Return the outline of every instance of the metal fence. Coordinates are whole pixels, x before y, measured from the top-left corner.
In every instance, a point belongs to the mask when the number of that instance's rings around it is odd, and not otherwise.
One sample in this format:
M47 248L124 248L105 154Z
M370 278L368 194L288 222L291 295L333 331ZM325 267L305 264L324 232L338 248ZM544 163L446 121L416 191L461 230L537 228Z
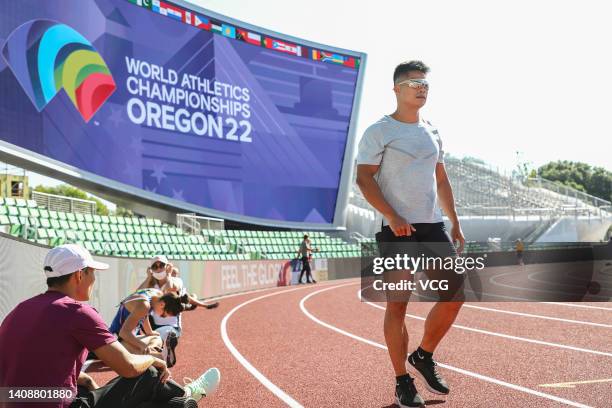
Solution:
M32 199L36 201L38 206L46 207L49 210L63 212L69 212L96 215L96 202L94 201L75 198L55 195L36 191L32 191Z

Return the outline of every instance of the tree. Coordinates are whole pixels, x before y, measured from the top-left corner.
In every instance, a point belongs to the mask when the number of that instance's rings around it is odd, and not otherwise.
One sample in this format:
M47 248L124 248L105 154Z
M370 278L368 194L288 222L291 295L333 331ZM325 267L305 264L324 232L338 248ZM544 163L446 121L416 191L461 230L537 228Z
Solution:
M114 214L115 216L126 217L133 217L134 215L133 211L122 207L117 207Z
M600 167L592 167L586 163L566 161L557 161L548 163L538 169L538 174L542 177L549 180L554 181L605 200L612 201L612 172Z
M595 167L589 180L588 181L586 186L588 191L593 195L607 200L612 201L612 172L607 172L604 168L600 167Z
M34 188L34 192L35 191L67 197L75 198L94 201L96 204L96 214L101 215L109 215L109 211L107 207L98 199L94 197L89 195L85 192L74 187L66 184L62 184L60 185L51 187L39 185Z

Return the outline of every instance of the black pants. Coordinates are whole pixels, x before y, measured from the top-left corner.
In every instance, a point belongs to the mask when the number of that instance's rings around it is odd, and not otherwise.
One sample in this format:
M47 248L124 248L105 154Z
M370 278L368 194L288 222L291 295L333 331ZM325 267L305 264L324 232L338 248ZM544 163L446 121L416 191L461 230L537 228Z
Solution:
M184 389L172 380L162 384L159 379L159 373L156 368L151 367L138 377L130 378L116 377L103 386L93 391L89 391L83 387L78 387L77 397L70 406L70 408L132 408L182 407L184 393Z
M311 269L308 258L309 257L302 257L301 259L302 263L302 267L299 279L299 283L301 283L304 272L306 272L306 276L307 282L311 283L313 280L311 273Z
M417 230L409 236L396 236L388 225L382 227L381 231L376 234L376 240L381 256L391 258L406 254L411 257L417 258L421 256L436 258L457 257L457 252L443 222L437 223L418 223L410 224ZM439 290L438 297L440 301L464 301L463 285L466 275L453 272L433 269L424 271L428 278L448 280L448 290ZM402 294L398 296L396 300L407 301L407 295Z

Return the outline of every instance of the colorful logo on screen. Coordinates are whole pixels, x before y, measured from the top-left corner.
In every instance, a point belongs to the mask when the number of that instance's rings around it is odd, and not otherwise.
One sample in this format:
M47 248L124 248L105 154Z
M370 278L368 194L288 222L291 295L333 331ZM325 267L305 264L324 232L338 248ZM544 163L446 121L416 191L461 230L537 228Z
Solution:
M104 60L87 39L67 25L49 20L32 20L20 26L11 33L2 49L2 55L31 101L39 112L52 100L59 91L63 88L85 121L87 123L114 91L116 86L112 76Z

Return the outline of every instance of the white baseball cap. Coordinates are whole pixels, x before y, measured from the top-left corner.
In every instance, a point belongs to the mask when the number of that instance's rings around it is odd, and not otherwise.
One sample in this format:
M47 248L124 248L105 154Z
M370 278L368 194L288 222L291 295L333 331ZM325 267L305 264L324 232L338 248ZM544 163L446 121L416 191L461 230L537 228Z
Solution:
M109 268L109 265L105 263L94 261L88 250L77 244L64 244L51 249L46 256L44 262L44 269L46 277L51 278L70 274L87 267L93 268L97 270L105 270Z
M169 262L166 256L164 255L155 255L151 260L151 265L152 265L156 262L161 262L164 264L168 264Z

